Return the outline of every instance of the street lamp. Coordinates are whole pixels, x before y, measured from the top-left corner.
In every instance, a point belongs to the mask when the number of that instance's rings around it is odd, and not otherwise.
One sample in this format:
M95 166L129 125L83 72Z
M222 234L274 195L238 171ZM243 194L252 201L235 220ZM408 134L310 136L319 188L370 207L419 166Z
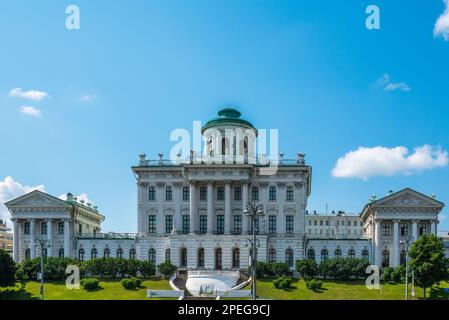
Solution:
M263 205L258 203L259 202L248 202L246 208L244 212L245 216L249 217L251 219L252 231L252 241L250 238L249 241L251 243L252 249L252 300L256 300L256 247L257 243L256 234L256 220L260 217L264 216Z
M408 300L409 295L408 290L409 292L409 287L408 283L409 279L408 262L408 257L409 245L410 241L409 237L405 237L404 239L399 242L403 244L405 243L405 252L406 274L406 300Z
M40 246L41 250L40 261L40 276L41 280L40 293L41 300L44 300L44 265L43 261L44 255L44 249L50 248L51 247L50 242L49 240L43 239L37 239L39 240L35 240L34 244L35 248L36 246Z

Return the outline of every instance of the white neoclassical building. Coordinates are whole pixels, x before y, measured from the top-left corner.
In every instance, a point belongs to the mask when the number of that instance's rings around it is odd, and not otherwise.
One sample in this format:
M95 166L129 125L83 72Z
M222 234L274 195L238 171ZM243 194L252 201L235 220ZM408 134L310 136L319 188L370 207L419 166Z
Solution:
M148 160L144 154L140 155L138 164L132 168L137 188L137 234L101 233L100 225L104 218L91 204L82 203L70 194L65 201L37 190L5 204L11 212L14 225L14 258L17 262L40 254L32 244L36 238L48 238L52 245L44 254L84 259L107 257L118 257L150 260L157 264L169 260L180 268L191 269L246 269L249 264L250 251L247 240L252 232L252 225L243 212L248 201L257 201L264 206L264 216L257 220L258 245L257 254L259 261L287 262L293 269L295 260L309 258L319 261L336 257L350 257L365 258L380 266L398 266L404 259L405 238L414 241L421 235L437 232L438 216L444 205L435 199L407 188L378 200L372 198L359 215L340 212L325 215L307 211L307 201L311 191L312 167L305 163L304 154L299 153L295 160L286 160L282 153L274 160L254 156L258 132L251 123L243 119L236 109L227 108L220 111L218 117L208 122L202 129L204 148L201 158L192 152L186 160L180 156L174 161L164 160L162 153L157 160Z

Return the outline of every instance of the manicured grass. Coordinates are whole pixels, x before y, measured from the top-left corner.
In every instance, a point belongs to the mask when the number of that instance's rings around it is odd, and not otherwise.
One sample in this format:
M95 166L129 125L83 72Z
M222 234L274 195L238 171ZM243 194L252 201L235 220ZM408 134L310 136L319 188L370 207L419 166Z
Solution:
M44 287L45 299L48 300L146 300L147 289L166 290L172 290L167 279L153 279L145 280L140 288L132 290L127 290L122 287L119 280L108 280L100 280L100 288L93 291L87 291L82 288L78 290L74 289L67 289L64 283L46 283ZM21 289L18 285L13 288L0 289L0 300L4 300L8 299L12 300L35 299L39 299L40 283L35 281L31 281L26 284L25 289Z
M381 285L381 290L370 290L366 288L364 281L345 282L328 280L323 282L323 288L319 291L315 292L307 288L304 280L294 280L291 289L276 289L271 279L262 279L257 281L257 289L258 297L267 299L288 300L292 299L305 300L401 300L405 299L405 284L399 284L389 283ZM449 299L449 294L443 292L443 288L449 288L449 282L442 282L439 287L434 287L434 293L431 298L436 299ZM424 296L421 288L415 287L416 295L416 299L420 299ZM427 296L429 299L429 290L427 290Z

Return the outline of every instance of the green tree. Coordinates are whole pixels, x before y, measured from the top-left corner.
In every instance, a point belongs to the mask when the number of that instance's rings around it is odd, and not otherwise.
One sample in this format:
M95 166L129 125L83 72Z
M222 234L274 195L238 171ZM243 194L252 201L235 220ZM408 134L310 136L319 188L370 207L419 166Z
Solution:
M150 261L145 260L143 261L139 261L139 263L138 270L143 277L148 277L155 274L155 267L153 263Z
M16 279L16 265L14 261L9 253L3 250L0 250L0 287L14 286Z
M443 243L434 235L424 235L414 242L410 250L410 266L413 271L414 269L415 278L417 285L423 289L424 293L424 299L426 296L426 289L430 287L431 293L433 284L439 284L440 281L447 279L448 275L448 259L445 257Z
M157 266L157 270L163 275L168 278L170 276L176 271L176 266L173 265L169 262L171 261L165 261Z
M311 277L309 278L313 278L317 275L318 269L316 262L312 259L308 259L304 260L297 260L296 263L296 271L300 273L302 277L306 278Z

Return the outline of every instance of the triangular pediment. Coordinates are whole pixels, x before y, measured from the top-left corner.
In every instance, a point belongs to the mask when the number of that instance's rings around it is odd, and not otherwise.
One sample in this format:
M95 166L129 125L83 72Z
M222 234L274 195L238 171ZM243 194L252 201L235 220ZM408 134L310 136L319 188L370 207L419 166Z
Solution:
M376 201L372 204L373 206L392 207L437 207L441 208L445 205L438 201L433 198L408 188L392 194Z
M29 193L5 203L6 207L46 207L44 206L53 207L67 207L70 205L65 201L60 199L38 190L36 190Z

